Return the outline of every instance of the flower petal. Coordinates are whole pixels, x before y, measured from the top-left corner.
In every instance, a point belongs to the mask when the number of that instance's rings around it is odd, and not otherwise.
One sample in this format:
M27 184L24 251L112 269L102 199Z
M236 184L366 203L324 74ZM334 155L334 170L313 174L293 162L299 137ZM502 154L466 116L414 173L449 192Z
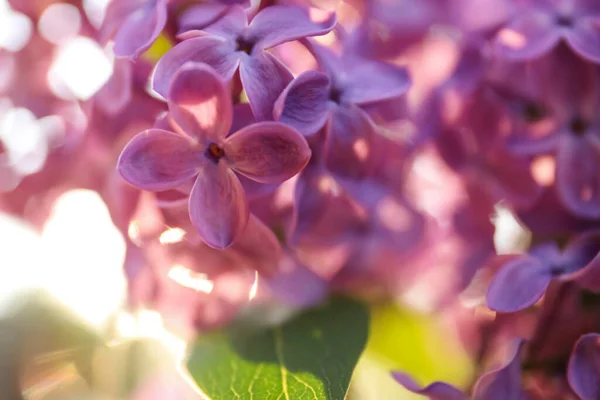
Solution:
M237 239L247 225L249 214L248 207L242 186L235 174L224 162L213 163L206 159L203 163L191 193L189 204L189 212L192 223L199 233L202 240L208 245L214 248L221 249L228 247Z
M263 122L251 125L233 134L226 139L223 146L225 157L234 171L259 182L268 183L280 183L292 177L302 170L307 164L311 154L310 148L302 135L289 126L275 122Z
M248 38L253 40L257 49L264 49L272 47L282 43L306 37L323 35L329 32L335 25L337 20L334 12L327 12L311 13L310 10L304 7L292 6L271 6L264 9L255 16L248 27Z
M494 41L494 47L501 57L511 60L528 60L538 57L552 49L560 41L561 37L560 31L554 25L554 16L550 13L532 9L521 13L503 29L499 31Z
M171 189L184 183L196 175L199 157L193 149L189 139L181 135L158 129L150 129L138 134L125 146L118 160L117 168L125 180L131 184L144 190L159 191Z
M95 102L106 114L115 115L119 113L124 107L128 105L132 97L132 66L129 60L125 59L115 60L112 76L106 83L94 96Z
M179 34L192 30L201 30L216 22L226 14L229 9L229 6L222 4L198 4L189 7L184 11L179 19Z
M293 76L286 66L272 55L262 50L251 55L243 54L240 67L240 76L242 84L253 112L258 121L272 120L274 105L278 97L293 78Z
M354 179L361 179L368 175L372 168L372 157L373 143L375 135L375 129L372 123L364 111L353 105L346 107L335 107L330 122L330 131L328 141L328 148L326 154L326 164L329 170L339 177Z
M99 29L99 39L100 43L105 44L113 37L116 31L127 19L131 15L141 8L140 7L144 0L141 1L112 1L108 4L102 24Z
M274 107L274 118L293 127L305 136L309 136L315 133L324 126L329 116L328 100L330 88L330 82L326 75L320 72L314 71L307 71L296 78L286 87L279 97Z
M407 374L399 371L392 372L392 377L406 389L414 393L426 396L431 400L467 400L468 398L463 392L453 386L443 382L434 382L425 387L420 386L414 379Z
M564 133L561 137L556 159L556 187L559 198L565 207L576 215L581 217L596 218L600 217L600 173L600 151L588 140L574 136L569 133Z
M324 73L326 73L330 79L343 75L345 69L339 57L329 48L319 44L314 40L310 39L307 39L300 41L314 57Z
M295 244L311 232L322 218L330 202L333 180L325 174L325 169L320 165L311 161L298 177L294 193L295 219L295 224L290 242Z
M569 361L567 374L569 385L578 396L584 400L592 400L600 398L600 335L595 333L591 333L582 336L577 342L572 353Z
M600 232L597 230L590 230L571 240L564 250L560 260L560 264L564 269L566 274L563 279L576 280L580 286L592 291L600 291Z
M168 99L170 112L175 122L182 128L185 133L198 139L201 143L212 142L218 143L228 134L232 121L232 105L228 90L219 75L208 65L200 63L187 63L177 72L170 87Z
M405 94L411 86L411 80L406 69L389 63L357 59L352 61L352 67L348 69L348 86L343 92L342 101L357 104L362 104L386 100L399 97Z
M583 57L595 63L600 63L600 20L596 17L594 18L590 17L577 19L572 29L568 30L565 34L565 39L574 51Z
M153 79L153 88L157 93L166 98L173 77L179 68L188 62L202 62L207 64L214 68L225 81L229 81L233 76L239 65L240 57L235 51L235 43L221 38L210 36L203 36L185 40L180 43L167 52L158 62L155 68Z
M541 195L542 189L536 182L530 172L530 162L523 159L516 158L504 152L496 152L488 156L487 163L484 168L484 181L492 194L499 200L507 200L515 208L527 208L533 205Z
M240 257L240 264L247 265L256 270L263 276L271 276L277 271L282 252L280 244L273 231L251 213L248 222L243 232L231 247L230 250Z
M136 58L150 47L161 33L167 21L167 7L166 0L159 0L152 4L145 5L130 15L127 18L117 32L114 39L115 44L114 48L114 52L117 57L129 57Z
M248 24L247 15L243 7L237 5L229 6L229 7L223 15L213 23L203 28L203 31L212 35L216 35L236 41L235 40L245 33Z
M552 279L552 275L550 265L542 262L538 259L527 255L509 262L500 269L494 277L488 289L487 296L487 303L490 308L496 311L503 312L514 312L528 307L532 305L540 299Z
M523 391L521 387L521 355L524 348L523 341L519 339L514 345L506 363L501 367L486 373L479 378L474 388L473 400L523 400Z
M242 103L233 105L233 118L232 123L229 134L235 133L243 128L256 122L253 114L251 108L248 103Z
M268 286L274 297L288 305L301 308L315 306L323 302L328 294L328 282L317 275L308 269L298 261L290 257L286 257L282 262L282 267L280 272L272 278L267 281Z

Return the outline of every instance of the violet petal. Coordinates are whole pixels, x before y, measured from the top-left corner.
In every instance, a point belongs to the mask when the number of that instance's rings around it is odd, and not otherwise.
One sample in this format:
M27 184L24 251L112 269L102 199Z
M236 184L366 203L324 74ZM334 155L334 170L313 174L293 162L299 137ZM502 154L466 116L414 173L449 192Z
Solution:
M414 393L426 396L431 400L466 400L469 398L461 391L453 386L443 382L434 382L424 387L420 386L414 379L407 374L395 370L392 374L393 378L405 388Z
M230 81L239 66L240 56L235 51L235 43L221 38L209 36L203 36L185 40L168 51L158 62L155 68L153 79L153 89L162 96L166 98L168 94L169 87L172 79L178 69L188 62L202 62L207 64L214 68L225 81Z
M338 176L353 179L363 179L370 171L372 166L371 159L371 155L375 134L375 128L366 113L356 106L352 105L347 107L335 107L331 117L328 147L326 155L326 164L330 171Z
M248 221L249 215L248 207L242 186L235 174L224 162L214 163L204 158L202 166L199 170L198 176L191 193L189 203L189 212L191 221L205 243L213 248L222 249L231 245L243 231Z
M515 344L507 361L503 366L495 370L486 373L479 378L474 389L473 400L523 400L524 394L521 385L521 357L524 347L522 339Z
M166 24L167 16L167 7L166 0L157 0L154 5L148 4L129 15L117 32L114 39L115 44L114 48L114 52L117 57L128 57L137 58L140 54L149 49L160 34Z
M156 129L150 129L136 135L124 148L119 158L117 168L125 180L131 184L144 190L161 191L175 188L189 180L195 176L198 163L198 155L193 150L189 138L167 131Z
M329 116L328 100L330 88L330 82L326 75L320 72L314 71L307 71L294 79L285 89L281 94L275 104L274 109L274 118L293 127L307 137L315 133L324 126Z
M188 7L182 14L179 20L179 34L192 30L201 30L214 23L226 14L229 9L229 6L222 4L199 4Z
M243 87L246 93L251 107L257 121L272 120L274 104L281 93L293 78L291 72L279 60L269 53L260 51L252 55L243 54L240 67L240 76Z
M538 57L552 49L558 43L561 38L560 31L554 27L554 16L550 13L540 11L535 9L531 9L520 14L503 29L499 32L494 41L494 45L495 49L501 57L512 60L526 60Z
M574 51L583 57L595 63L600 63L600 20L596 17L584 17L578 19L574 24L573 29L568 30L565 34L565 38L566 40Z
M243 7L237 5L229 8L225 14L221 16L218 20L204 28L203 31L210 34L220 36L235 41L244 34L247 28L247 15Z
M550 266L531 256L526 255L517 259L510 261L499 270L494 277L488 289L486 298L488 306L495 311L504 312L514 312L529 307L539 300L545 291L552 278Z
M582 336L577 342L571 355L569 362L567 375L569 384L575 393L583 400L595 400L600 398L600 335L595 333L591 333Z
M220 76L210 67L206 64L198 63L187 63L176 73L171 84L168 97L170 113L175 122L182 128L185 133L196 138L202 143L212 142L219 143L228 134L232 121L232 107L229 93Z
M231 168L251 179L265 183L280 183L292 177L302 170L308 162L311 152L309 146L302 135L289 126L276 122L263 122L251 125L233 134L226 139L223 146L225 156Z
M343 92L342 101L357 104L363 104L396 98L406 94L411 84L411 80L406 69L392 64L382 62L357 59L353 63L352 68L348 68L348 86Z
M264 9L254 17L248 28L248 37L253 40L257 49L264 49L273 47L279 44L305 37L324 35L330 31L335 25L337 20L335 13L326 13L322 12L318 14L319 19L315 18L307 8L294 6L271 6Z
M578 216L593 218L600 218L600 173L600 151L585 138L576 137L568 133L564 133L561 137L556 159L556 187L559 198L565 207Z

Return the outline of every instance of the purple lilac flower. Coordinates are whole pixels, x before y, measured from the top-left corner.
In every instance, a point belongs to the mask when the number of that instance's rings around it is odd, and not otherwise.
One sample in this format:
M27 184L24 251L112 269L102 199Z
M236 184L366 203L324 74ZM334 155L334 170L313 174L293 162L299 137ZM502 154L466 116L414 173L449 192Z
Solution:
M336 56L330 49L312 42L304 41L324 72L309 71L300 75L286 87L275 104L274 116L278 120L293 126L306 136L313 135L329 121L328 128L327 149L325 153L325 162L328 169L339 177L364 178L373 166L372 160L376 155L375 147L376 135L376 126L362 107L377 103L381 104L402 97L409 89L411 81L405 68L388 63L364 59L348 52L341 57Z
M494 41L495 49L500 56L513 60L530 60L540 56L556 47L559 42L563 41L567 43L569 47L579 55L593 62L600 62L600 31L597 26L600 22L600 4L594 0L530 0L523 5L515 7L515 13L503 29L499 31Z
M598 232L593 231L586 233L571 241L565 249L561 252L555 243L548 243L536 246L529 253L510 262L503 266L493 279L488 290L487 297L488 306L495 310L503 312L514 312L531 306L541 298L551 281L555 279L563 281L574 280L587 289L596 291L600 290L598 255L600 248L600 237Z
M564 46L560 46L554 51L538 61L518 67L522 73L513 76L510 80L504 79L493 84L505 86L497 91L512 115L513 129L507 140L509 151L524 158L542 154L555 154L556 158L555 189L562 204L571 212L580 217L595 218L600 217L600 181L596 172L600 166L600 120L596 111L600 100L600 87L596 67L577 56Z
M239 6L232 6L228 13L202 31L191 31L181 35L185 40L166 53L157 64L153 82L153 89L166 98L171 80L178 69L187 62L192 61L207 63L214 68L225 81L231 80L239 67L240 78L253 112L257 120L271 120L273 105L278 95L292 79L291 71L267 50L280 44L305 37L323 35L330 31L336 23L335 13L328 14L324 20L313 21L308 9L291 6L271 6L261 11L248 24L248 17L245 10Z
M234 242L246 226L249 214L243 188L236 172L256 181L267 183L280 183L292 177L306 165L310 156L310 151L303 137L290 127L276 122L266 122L250 125L226 137L232 122L232 108L228 93L220 77L209 66L191 63L184 66L175 76L168 95L170 116L173 122L180 127L182 134L158 129L150 129L139 134L125 147L119 159L118 168L125 179L133 185L146 190L159 191L173 189L195 179L189 202L190 218L203 240L213 248L226 248Z

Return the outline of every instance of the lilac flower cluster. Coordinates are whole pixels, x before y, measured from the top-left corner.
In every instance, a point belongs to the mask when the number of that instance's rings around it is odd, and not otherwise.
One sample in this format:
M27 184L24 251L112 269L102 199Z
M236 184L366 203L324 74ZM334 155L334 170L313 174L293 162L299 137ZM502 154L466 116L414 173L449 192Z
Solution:
M56 48L35 31L27 45L18 51L0 51L0 208L42 227L57 196L74 187L98 191L127 242L126 272L130 306L159 309L168 325L182 335L227 325L249 301L279 301L299 308L318 304L332 293L346 293L366 299L405 299L417 290L435 312L473 316L454 324L480 373L466 389L436 381L423 388L402 370L392 375L404 388L436 400L600 399L600 132L600 3L596 0L430 0L258 1L111 0L100 26L84 18L78 35L100 42L114 58L112 77L88 100L58 95L47 78ZM15 109L28 109L38 122L52 116L60 123L35 131L44 136L43 168L27 169L27 161L35 151L24 152L9 139ZM532 247L524 254L498 254L493 218L499 206L507 210L532 234ZM49 2L10 1L12 7L37 23ZM478 299L475 306L463 302L466 292ZM210 282L210 289L200 289L196 281ZM72 1L83 16L84 5ZM167 51L160 52L161 43L169 43Z

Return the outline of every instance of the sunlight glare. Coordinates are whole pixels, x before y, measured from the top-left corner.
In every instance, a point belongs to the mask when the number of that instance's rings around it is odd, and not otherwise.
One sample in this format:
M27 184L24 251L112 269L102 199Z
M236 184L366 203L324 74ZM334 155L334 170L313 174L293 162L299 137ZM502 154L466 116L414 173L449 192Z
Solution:
M188 269L181 265L177 264L171 267L167 276L174 281L184 287L208 294L212 292L214 284L211 280L209 280L206 274L197 273Z
M24 14L16 12L10 8L10 6L6 0L0 0L0 49L4 49L11 52L17 52L23 49L29 41L32 35L33 25L30 19Z
M112 62L97 43L88 38L79 36L60 45L58 53L48 73L48 81L53 93L62 98L69 100L77 99L84 101L92 97L109 79L113 70Z
M40 278L51 294L63 302L93 326L100 327L121 304L125 297L126 283L122 268L125 257L125 243L123 237L112 222L107 207L98 193L88 190L78 189L66 192L57 199L51 215L43 229L41 240L44 253L47 257L45 265L40 266Z

